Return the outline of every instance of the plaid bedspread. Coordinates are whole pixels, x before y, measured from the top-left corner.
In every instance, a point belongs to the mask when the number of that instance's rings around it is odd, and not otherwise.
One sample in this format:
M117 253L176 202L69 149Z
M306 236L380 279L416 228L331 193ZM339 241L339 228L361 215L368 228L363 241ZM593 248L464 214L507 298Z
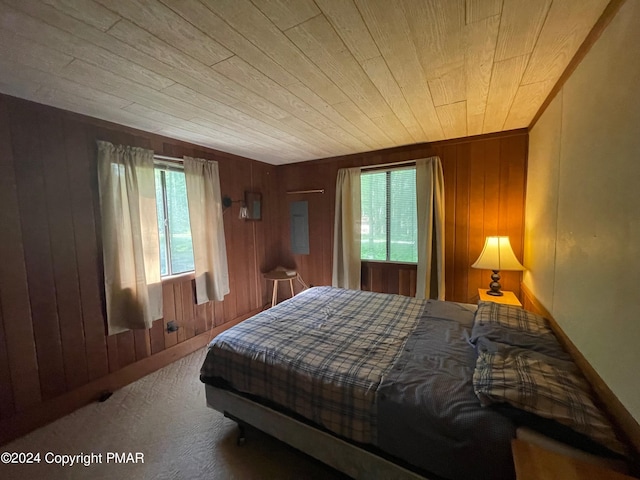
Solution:
M206 359L201 370L201 378L206 384L214 379L225 379L235 390L260 396L295 412L337 434L358 442L376 444L377 422L376 391L399 355L409 335L413 330L427 302L413 298L339 289L330 287L316 287L305 291L286 301L243 322L219 335L211 342Z

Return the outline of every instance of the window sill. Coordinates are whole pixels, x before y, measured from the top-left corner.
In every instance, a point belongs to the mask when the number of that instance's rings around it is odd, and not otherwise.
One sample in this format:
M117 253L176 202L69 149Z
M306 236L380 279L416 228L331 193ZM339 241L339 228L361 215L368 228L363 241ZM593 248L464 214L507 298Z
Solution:
M195 272L191 272L187 272L175 275L165 276L161 278L161 282L163 285L168 284L182 283L188 281L195 280Z
M393 261L375 260L361 259L361 264L367 264L372 263L374 264L393 265L417 266L417 262L403 262Z

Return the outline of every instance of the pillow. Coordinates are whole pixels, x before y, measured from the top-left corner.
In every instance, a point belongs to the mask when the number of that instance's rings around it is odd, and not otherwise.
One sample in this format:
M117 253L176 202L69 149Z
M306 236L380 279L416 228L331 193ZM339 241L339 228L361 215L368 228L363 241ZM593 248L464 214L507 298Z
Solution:
M561 346L545 318L517 307L489 302L481 302L476 312L470 340L473 344L477 344L478 339L483 337L489 340L535 351L567 361L571 361L571 357Z
M500 304L493 302L484 301L480 302L475 314L474 323L481 325L494 324L520 331L536 334L554 334L545 318L516 306Z
M519 349L490 351L480 348L473 377L474 390L483 406L499 403L506 403L512 406L558 422L586 436L616 453L626 455L626 448L616 437L612 427L606 418L594 404L589 393L590 388L573 363L560 361L556 359L545 359L542 354Z
M500 353L503 355L525 355L529 358L538 359L562 369L569 370L573 370L577 371L577 367L568 353L566 358L558 358L558 356L548 355L542 352L528 348L501 342L493 340L489 340L486 336L482 336L477 339L475 344L477 352L494 353Z

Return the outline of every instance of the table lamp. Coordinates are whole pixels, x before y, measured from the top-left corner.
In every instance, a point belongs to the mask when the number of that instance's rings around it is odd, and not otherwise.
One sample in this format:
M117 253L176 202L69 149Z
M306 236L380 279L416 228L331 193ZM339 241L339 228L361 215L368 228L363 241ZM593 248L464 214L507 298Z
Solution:
M508 236L490 236L486 238L484 247L480 255L471 268L485 269L494 271L491 277L490 289L486 293L493 296L502 296L501 286L499 282L500 279L499 270L516 271L521 271L525 269L515 256L510 243Z

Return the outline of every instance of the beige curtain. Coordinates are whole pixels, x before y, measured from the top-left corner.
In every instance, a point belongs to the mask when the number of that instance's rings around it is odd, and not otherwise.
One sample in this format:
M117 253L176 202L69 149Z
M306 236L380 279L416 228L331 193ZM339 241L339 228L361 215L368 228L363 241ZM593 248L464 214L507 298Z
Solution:
M440 158L436 157L416 160L416 185L418 228L418 257L416 291L416 297L420 299L431 298L445 300L445 286L444 263L445 257L444 234L445 224L444 213L444 184L442 168Z
M154 174L153 151L125 146L116 146L108 142L98 141L98 170L102 224L102 234L108 333L112 335L131 329L151 328L153 320L162 318L162 293Z
M225 295L229 293L229 284L227 258L222 211L218 163L214 161L184 157L184 168L194 255L196 296L196 303L200 304L215 300L222 301Z
M361 289L361 201L360 168L338 169L336 189L334 236L333 269L332 286L357 290Z

